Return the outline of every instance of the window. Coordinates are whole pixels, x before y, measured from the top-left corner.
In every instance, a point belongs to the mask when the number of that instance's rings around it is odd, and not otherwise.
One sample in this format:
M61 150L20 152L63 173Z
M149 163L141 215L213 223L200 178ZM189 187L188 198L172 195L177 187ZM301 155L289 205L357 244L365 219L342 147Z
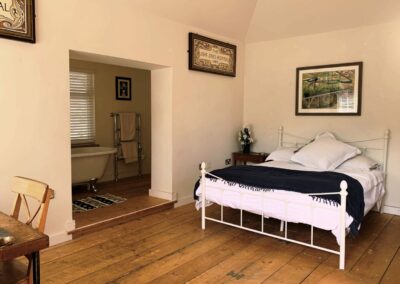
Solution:
M95 143L95 112L94 89L94 75L93 73L78 71L70 71L70 126L71 144L75 145L78 144Z

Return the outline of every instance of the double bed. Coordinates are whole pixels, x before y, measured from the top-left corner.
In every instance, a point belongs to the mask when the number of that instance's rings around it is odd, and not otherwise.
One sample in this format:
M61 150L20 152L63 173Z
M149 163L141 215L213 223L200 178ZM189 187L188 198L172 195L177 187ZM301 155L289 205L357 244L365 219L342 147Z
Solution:
M322 250L339 255L339 268L344 270L345 258L345 238L348 233L356 235L361 224L363 216L374 208L380 209L381 202L384 195L389 131L385 131L383 136L351 142L342 142L329 132L319 134L313 139L301 138L284 132L282 126L279 130L279 145L277 150L271 153L265 162L257 165L233 167L207 172L205 162L201 166L201 178L195 190L196 208L202 210L202 228L205 229L205 220L217 222L291 242ZM334 250L316 245L314 241L314 228L331 231L336 238L340 250ZM288 223L301 223L311 225L310 242L303 242L289 238L287 231ZM245 211L261 215L261 225L258 231L243 225L243 215ZM277 235L264 231L264 223L269 217L281 220L281 234ZM236 224L224 220L224 206L240 210L240 223ZM213 218L206 215L206 207L213 203L221 205L220 218ZM374 159L367 158L371 155Z

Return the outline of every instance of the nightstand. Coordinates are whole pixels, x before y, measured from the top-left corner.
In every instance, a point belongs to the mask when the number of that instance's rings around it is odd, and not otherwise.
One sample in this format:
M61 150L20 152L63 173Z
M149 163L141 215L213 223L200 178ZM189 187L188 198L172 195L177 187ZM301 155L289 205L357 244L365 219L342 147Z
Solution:
M245 166L247 162L257 163L261 163L265 161L266 157L270 154L266 153L262 153L254 152L247 153L240 152L236 152L232 153L232 162L235 167L238 161L242 162Z

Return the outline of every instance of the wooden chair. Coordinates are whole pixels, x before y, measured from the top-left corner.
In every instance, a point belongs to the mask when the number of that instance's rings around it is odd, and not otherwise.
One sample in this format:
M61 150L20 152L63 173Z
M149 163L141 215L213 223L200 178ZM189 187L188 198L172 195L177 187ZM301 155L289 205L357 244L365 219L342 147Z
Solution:
M44 233L47 215L50 199L53 195L53 191L47 184L34 180L18 176L13 178L12 183L12 188L11 190L17 194L12 211L11 216L19 221L19 217L21 209L21 205L25 206L25 211L27 215L27 220L23 221L28 225L32 226L40 232ZM32 283L32 268L30 256L25 256L29 259L27 265L18 259L4 263L0 263L0 275L7 280L0 279L0 282L7 281L6 283ZM35 200L39 203L37 208L32 215L28 202L27 197L32 200Z

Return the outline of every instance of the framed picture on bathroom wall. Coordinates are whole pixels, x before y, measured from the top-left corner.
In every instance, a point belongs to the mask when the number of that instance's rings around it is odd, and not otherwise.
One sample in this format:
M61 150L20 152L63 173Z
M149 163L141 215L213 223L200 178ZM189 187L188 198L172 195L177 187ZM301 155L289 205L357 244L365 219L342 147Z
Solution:
M32 43L35 43L36 39L35 38L35 0L0 0L0 37L16 40L24 41Z
M130 100L132 99L131 90L131 78L123 77L116 77L116 100Z

